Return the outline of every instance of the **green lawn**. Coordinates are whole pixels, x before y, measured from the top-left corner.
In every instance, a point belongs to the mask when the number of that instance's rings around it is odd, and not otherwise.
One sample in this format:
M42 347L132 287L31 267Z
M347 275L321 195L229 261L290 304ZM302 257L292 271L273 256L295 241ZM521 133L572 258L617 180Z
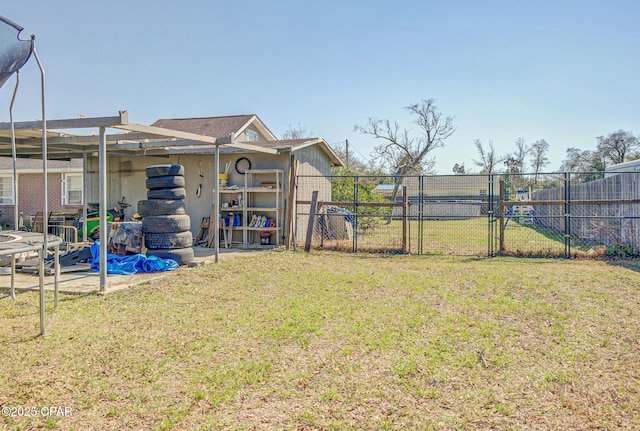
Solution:
M419 221L413 219L408 222L407 247L411 253L465 255L473 255L488 256L489 230L488 220L485 216L460 220L423 220L421 228ZM504 231L504 253L509 255L528 256L563 256L565 252L564 235L559 232L533 225L522 225L511 219ZM376 220L372 228L358 231L356 247L357 251L371 251L394 252L402 250L402 221L397 219L388 224L385 218L380 217L372 220ZM325 249L352 250L354 245L353 240L332 241L330 240L320 241L320 236L316 235L314 245ZM601 255L604 251L604 247L598 246L586 247L582 244L572 243L572 256L580 256ZM495 252L499 250L499 222L494 222L493 229Z
M483 218L460 220L424 220L421 232L419 222L413 218L407 222L406 247L412 253L416 254L420 252L420 237L422 237L422 253L431 254L487 255L488 232L487 219ZM356 232L357 239L355 244L358 251L394 252L403 251L403 224L402 220L395 219L388 223L386 217L367 217L365 229L359 227ZM317 233L314 237L314 246L326 249L339 250L352 250L354 245L353 239L343 240L326 240L322 241Z
M16 302L5 296L0 302L0 405L5 406L71 406L72 417L0 417L0 429L117 429L338 430L477 429L526 430L640 429L640 373L639 266L626 268L599 261L551 259L484 258L445 256L396 256L315 252L310 254L274 251L173 273L158 281L109 296L63 296L45 337L39 337L38 294L23 293Z

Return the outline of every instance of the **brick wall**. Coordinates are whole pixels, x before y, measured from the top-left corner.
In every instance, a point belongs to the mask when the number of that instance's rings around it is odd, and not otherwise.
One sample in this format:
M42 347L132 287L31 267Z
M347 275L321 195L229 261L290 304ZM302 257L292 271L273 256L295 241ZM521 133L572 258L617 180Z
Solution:
M43 183L41 174L19 174L18 179L18 190L19 194L18 199L18 211L23 213L25 223L29 223L29 216L34 215L38 212L42 212L43 194ZM82 205L62 205L62 199L61 195L62 187L62 174L58 173L48 174L48 208L49 212L76 212ZM0 209L2 213L0 220L3 229L11 229L14 225L13 215L14 205L0 205Z

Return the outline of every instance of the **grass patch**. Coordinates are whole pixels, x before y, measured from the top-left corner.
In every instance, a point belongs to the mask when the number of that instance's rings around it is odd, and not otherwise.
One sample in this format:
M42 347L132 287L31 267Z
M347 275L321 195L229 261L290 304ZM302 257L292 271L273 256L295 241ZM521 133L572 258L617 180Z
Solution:
M442 256L419 257L352 254L270 252L173 273L154 283L109 296L63 296L45 337L36 337L39 326L37 293L20 294L17 301L0 299L0 383L1 406L72 406L71 417L1 417L0 422L10 429L48 428L53 429L320 429L333 430L378 429L640 429L640 345L639 298L640 274L635 270L595 261L488 259Z
M415 219L408 220L406 250L413 254L448 255L473 255L487 256L489 249L489 222L487 216L457 220L443 220L425 219L421 223ZM504 232L504 243L505 249L502 254L513 256L533 256L550 257L565 256L564 234L556 231L531 224L523 225L511 219ZM402 220L395 219L390 223L386 224L386 218L380 217L374 228L356 232L356 239L329 240L321 238L319 234L314 237L314 246L327 250L351 250L355 247L357 251L376 252L399 252L403 250ZM572 241L571 256L594 257L605 255L605 246ZM499 220L493 223L494 248L497 253L499 246Z

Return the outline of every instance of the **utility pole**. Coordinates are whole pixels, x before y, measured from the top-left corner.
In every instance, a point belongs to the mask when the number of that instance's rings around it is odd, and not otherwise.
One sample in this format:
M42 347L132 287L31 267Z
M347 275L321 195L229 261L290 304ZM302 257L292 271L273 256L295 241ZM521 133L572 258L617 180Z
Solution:
M345 150L346 156L346 164L347 170L349 167L349 143L347 138L345 141L346 152Z

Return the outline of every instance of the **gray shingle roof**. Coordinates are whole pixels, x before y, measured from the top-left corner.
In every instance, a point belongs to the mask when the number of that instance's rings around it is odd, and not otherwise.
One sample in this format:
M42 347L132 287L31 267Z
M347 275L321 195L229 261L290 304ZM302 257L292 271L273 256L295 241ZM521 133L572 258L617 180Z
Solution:
M217 138L226 138L232 133L236 133L249 121L255 116L253 115L238 115L234 116L211 117L193 118L171 119L160 119L151 125L154 126L175 130L209 136Z

